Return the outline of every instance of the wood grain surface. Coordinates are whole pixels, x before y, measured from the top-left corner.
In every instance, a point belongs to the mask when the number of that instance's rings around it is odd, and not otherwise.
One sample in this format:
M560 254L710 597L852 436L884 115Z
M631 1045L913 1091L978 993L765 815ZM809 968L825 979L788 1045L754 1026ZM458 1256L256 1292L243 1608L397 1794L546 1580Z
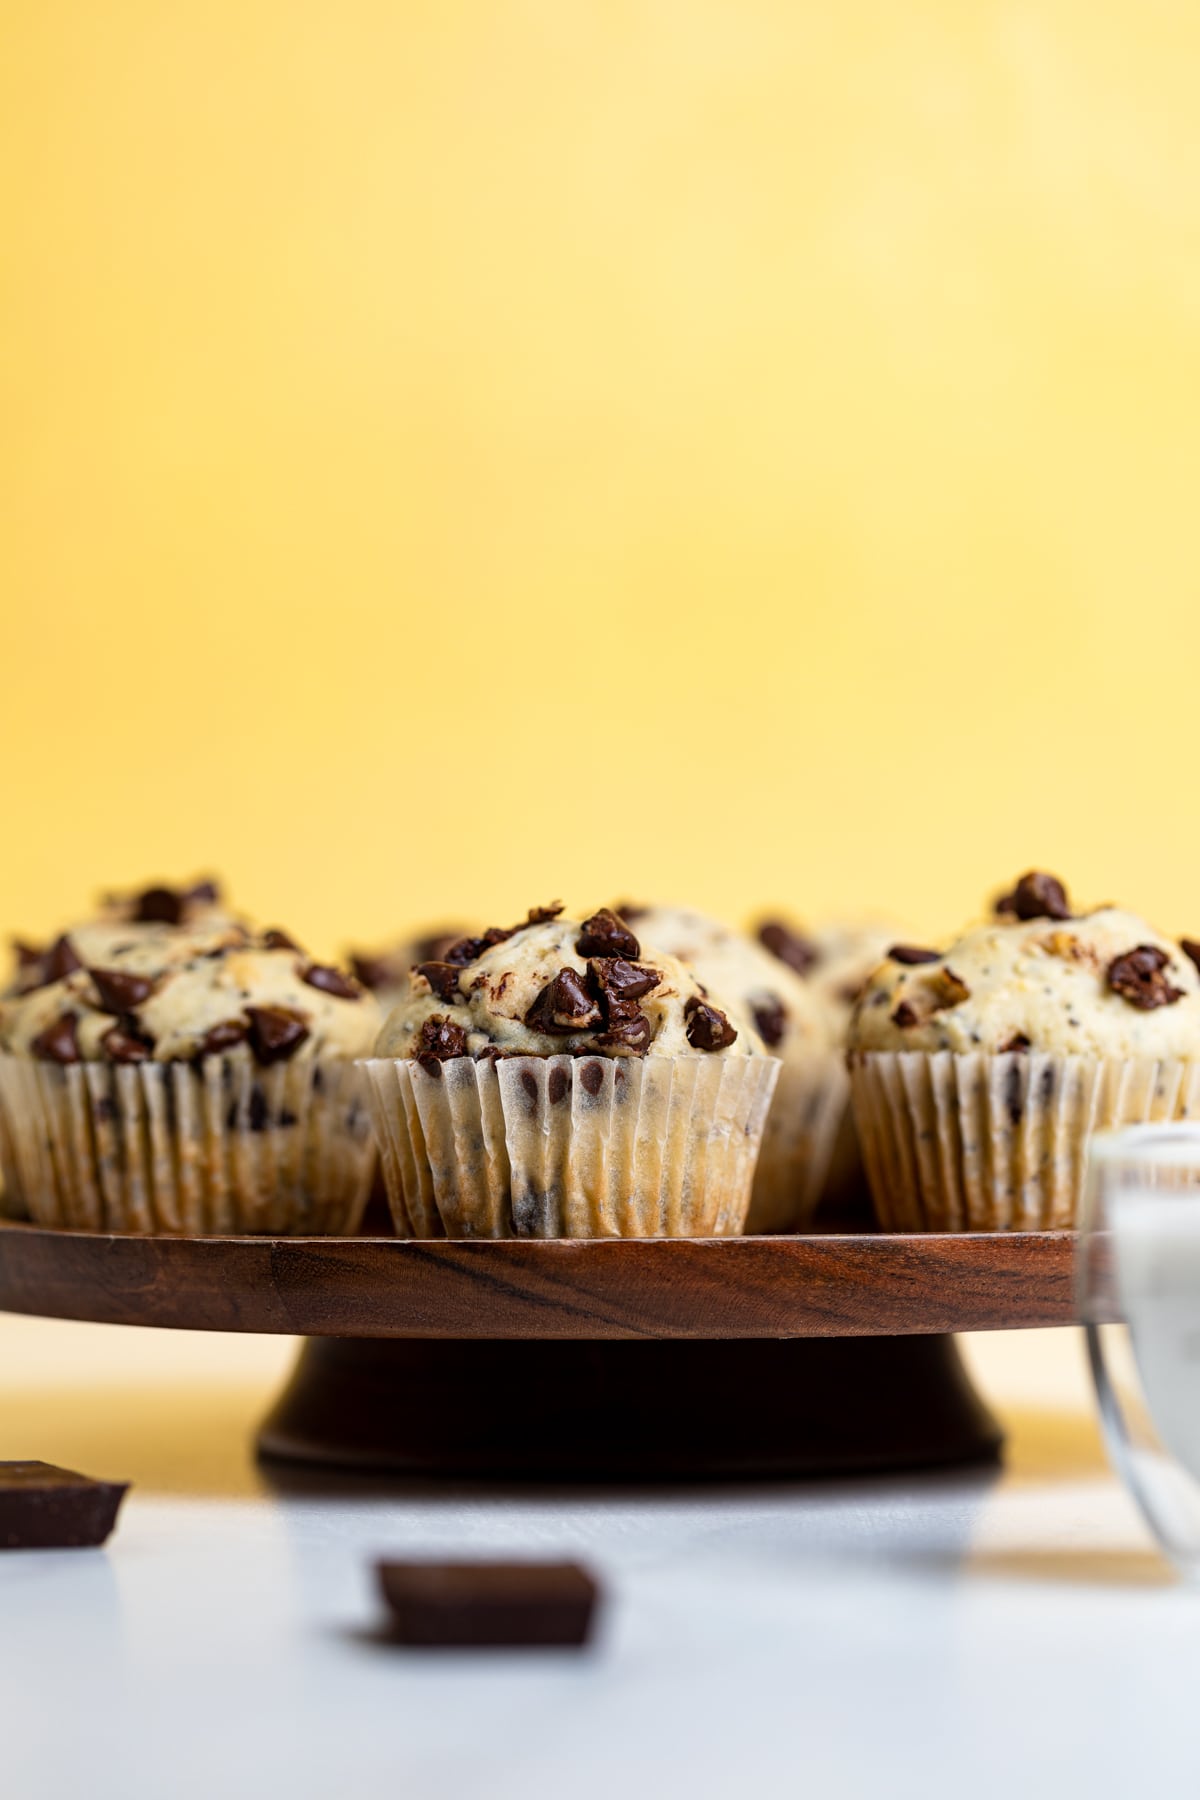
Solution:
M367 1338L466 1339L749 1339L901 1335L1073 1324L1074 1234L852 1235L693 1240L431 1240L296 1238L213 1239L95 1235L0 1225L0 1311L163 1327Z

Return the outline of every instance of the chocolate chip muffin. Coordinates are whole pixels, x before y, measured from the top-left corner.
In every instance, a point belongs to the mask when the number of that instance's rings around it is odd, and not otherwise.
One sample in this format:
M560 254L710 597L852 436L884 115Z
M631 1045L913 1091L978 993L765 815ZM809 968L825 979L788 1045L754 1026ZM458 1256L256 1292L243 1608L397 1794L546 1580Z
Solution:
M763 1139L746 1226L748 1232L797 1231L808 1225L821 1193L840 1121L848 1106L848 1080L830 1016L818 994L789 961L774 954L750 936L688 908L644 905L627 910L642 935L686 964L705 988L735 1000L754 1021L768 1051L780 1059L781 1069Z
M824 1222L860 1220L865 1210L865 1174L844 1065L850 1018L863 986L885 956L889 946L906 936L902 928L875 920L832 920L803 930L779 918L759 920L753 929L759 943L805 981L824 1011L843 1075L842 1088L843 1102L816 1207Z
M44 945L14 941L15 967L5 992L18 994L60 979L85 964L103 964L117 951L132 943L160 941L176 928L218 930L239 922L225 904L218 882L206 877L173 888L163 884L103 895L94 916L71 926Z
M1101 1127L1195 1115L1200 1109L1200 981L1189 941L1175 945L1135 915L1111 906L1076 915L1058 879L1031 871L1000 899L993 920L968 931L946 949L898 943L869 982L856 1007L849 1037L854 1104L879 1217L890 1229L1059 1228L1076 1223L1090 1136Z
M0 1098L22 1197L36 1221L85 1229L204 1233L354 1230L375 1160L356 1058L373 1043L381 1019L376 1001L340 969L315 963L281 930L254 935L238 924L218 929L178 926L148 932L108 949L104 962L75 960L64 972L0 1003Z
M443 925L400 940L389 946L373 950L352 949L347 952L347 961L356 979L374 994L386 1012L407 997L408 977L415 964L439 960L448 948L468 935L468 929L461 925L452 927Z
M778 1069L738 1003L706 990L680 962L644 943L617 914L606 908L581 921L563 919L557 906L534 909L521 925L465 938L411 972L409 997L387 1018L368 1071L396 1230L406 1236L721 1236L742 1230L763 1127Z

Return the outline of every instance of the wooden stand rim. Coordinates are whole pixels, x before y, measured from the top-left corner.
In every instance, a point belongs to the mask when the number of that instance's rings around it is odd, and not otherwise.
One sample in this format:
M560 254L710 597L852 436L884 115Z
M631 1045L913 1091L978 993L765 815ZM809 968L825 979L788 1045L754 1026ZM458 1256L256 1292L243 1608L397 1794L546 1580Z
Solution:
M0 1311L170 1328L380 1339L769 1339L908 1335L1069 1325L1074 1321L1074 1233L871 1234L713 1239L489 1240L299 1237L209 1238L91 1234L4 1223L0 1228Z

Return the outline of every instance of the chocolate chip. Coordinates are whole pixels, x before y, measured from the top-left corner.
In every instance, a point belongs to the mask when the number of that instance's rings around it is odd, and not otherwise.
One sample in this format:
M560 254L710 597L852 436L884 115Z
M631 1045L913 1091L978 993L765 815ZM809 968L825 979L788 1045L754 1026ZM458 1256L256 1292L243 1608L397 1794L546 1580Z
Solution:
M685 1004L686 1036L692 1047L707 1051L716 1051L727 1047L736 1040L737 1032L722 1011L692 995Z
M908 1002L902 1000L896 1007L890 1016L893 1024L902 1029L907 1029L919 1024L918 1014Z
M547 1088L549 1101L553 1105L559 1104L567 1093L569 1084L566 1072L560 1067L555 1067L549 1071Z
M253 1132L260 1133L265 1130L269 1120L269 1107L263 1091L256 1083L251 1090L248 1112L249 1129Z
M207 1031L197 1046L197 1055L202 1058L211 1055L219 1054L236 1046L246 1039L250 1027L242 1020L231 1020L216 1024Z
M426 935L414 941L411 947L411 958L413 962L443 960L450 945L462 938L463 934L460 930L444 930Z
M636 960L641 954L640 945L636 937L616 914L608 908L602 908L583 922L575 947L577 955L587 958L615 958Z
M819 953L813 944L802 937L781 921L765 921L759 928L758 935L760 941L768 951L800 975L806 975L819 959Z
M19 969L25 969L36 968L40 971L43 960L44 950L15 938L12 942Z
M182 922L186 905L186 895L179 891L164 886L148 888L135 898L133 916L135 922L162 923L175 926Z
M938 962L942 958L937 951L907 944L894 944L887 952L887 959L905 966L916 966Z
M1066 892L1061 882L1051 875L1041 871L1030 871L1022 876L1013 891L997 900L995 909L998 915L1014 915L1019 920L1025 922L1044 917L1065 921L1072 916Z
M526 926L531 926L552 921L562 914L563 906L562 902L556 902L546 907L536 907L530 908L525 922Z
M1010 1120L1013 1126L1018 1126L1024 1114L1025 1098L1025 1070L1020 1064L1014 1064L1009 1068L1005 1080L1005 1101Z
M600 1007L588 992L579 973L565 965L552 980L545 984L525 1014L524 1022L530 1029L552 1035L562 1035L588 1030L599 1024L602 1016Z
M754 1022L760 1036L768 1047L775 1048L782 1042L785 1035L788 1016L787 1007L775 996L761 996L754 1002L752 1007Z
M596 1046L618 1049L637 1055L645 1055L653 1036L653 1029L648 1016L638 1009L627 1015L613 1019L604 1032L595 1038Z
M1031 1047L1031 1040L1023 1033L1017 1032L1006 1041L1000 1048L1000 1054L1023 1053L1028 1051Z
M349 959L352 972L361 985L372 991L399 984L399 971L394 961L385 955L371 956L360 954L351 954Z
M77 1063L80 1059L77 1032L77 1014L68 1011L49 1025L32 1040L30 1048L35 1058L65 1065Z
M481 936L460 938L445 948L443 960L463 968L476 960L489 949L508 940L518 928L507 929L491 927Z
M120 970L109 970L89 967L88 973L97 990L102 1010L113 1015L128 1013L141 1004L154 992L156 979Z
M597 1061L583 1062L580 1072L580 1080L586 1092L594 1096L599 1093L603 1083L604 1071L604 1065Z
M334 967L310 964L299 971L301 979L309 986L335 997L358 1002L362 997L362 991L352 979Z
M1189 959L1200 971L1200 941L1183 938L1180 942L1180 946Z
M1183 997L1183 990L1172 985L1165 972L1170 967L1170 959L1164 951L1154 946L1142 945L1113 960L1108 967L1107 978L1109 987L1137 1009L1146 1011L1174 1003Z
M660 985L662 979L660 971L620 958L594 958L589 963L589 980L602 1005L607 1023L632 1014L636 1009L636 1002L650 993Z
M432 1015L423 1022L416 1039L415 1058L427 1073L441 1077L440 1063L464 1056L467 1051L467 1034L464 1028L440 1015Z
M61 935L51 946L43 958L42 979L43 985L62 980L83 966L67 935Z
M532 1103L536 1103L538 1096L538 1085L535 1077L530 1070L522 1070L519 1077L521 1086L528 1099Z
M279 1006L247 1006L246 1011L249 1022L249 1037L252 1053L259 1064L266 1065L289 1059L310 1035L309 1027L303 1016L291 1009Z
M452 1001L458 995L458 986L461 969L456 965L448 962L430 961L415 965L412 974L422 976L439 998L446 1002Z
M132 916L139 923L162 923L174 926L184 923L190 908L219 902L220 892L218 883L212 879L205 879L185 889L175 889L165 886L151 886L134 898Z
M154 1047L154 1039L134 1028L132 1020L121 1020L104 1033L100 1040L101 1047L107 1060L115 1063L128 1064L144 1062L152 1058Z
M299 951L300 947L287 933L278 928L271 928L263 933L263 946L269 950L278 950Z

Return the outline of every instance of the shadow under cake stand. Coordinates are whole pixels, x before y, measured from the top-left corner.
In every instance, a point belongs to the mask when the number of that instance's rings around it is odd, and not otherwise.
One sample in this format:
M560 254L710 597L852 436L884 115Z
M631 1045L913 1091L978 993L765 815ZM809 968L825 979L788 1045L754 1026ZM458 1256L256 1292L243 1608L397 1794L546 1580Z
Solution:
M431 1240L252 1237L218 1239L89 1234L0 1225L0 1311L155 1327L302 1335L307 1339L291 1379L259 1432L260 1455L326 1465L434 1476L660 1479L815 1475L943 1465L996 1457L1001 1430L967 1378L952 1332L1064 1325L1073 1322L1073 1233L810 1236L674 1240Z

